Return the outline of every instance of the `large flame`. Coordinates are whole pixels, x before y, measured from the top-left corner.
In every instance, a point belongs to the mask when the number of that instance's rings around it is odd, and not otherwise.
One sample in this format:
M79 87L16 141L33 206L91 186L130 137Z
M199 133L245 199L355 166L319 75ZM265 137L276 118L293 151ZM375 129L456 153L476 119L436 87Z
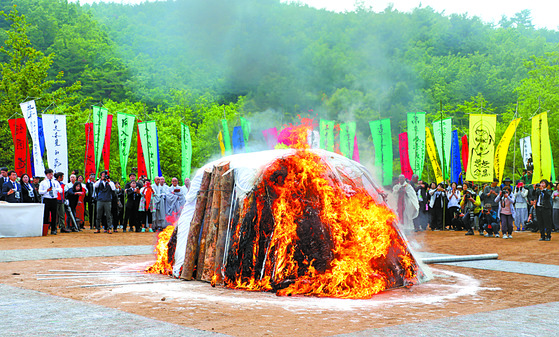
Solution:
M256 291L266 291L275 290L278 295L307 295L346 298L369 298L383 290L417 283L418 267L396 227L397 218L393 211L384 205L377 204L358 181L347 179L334 179L334 173L318 155L306 150L299 150L293 155L277 160L264 170L262 179L255 191L246 198L235 224L236 228L229 253L225 276L227 287ZM302 135L302 131L294 133Z
M174 230L175 226L169 225L162 231L158 235L158 241L154 251L157 256L156 262L145 270L146 273L172 275L173 267L168 258L168 244L170 240Z

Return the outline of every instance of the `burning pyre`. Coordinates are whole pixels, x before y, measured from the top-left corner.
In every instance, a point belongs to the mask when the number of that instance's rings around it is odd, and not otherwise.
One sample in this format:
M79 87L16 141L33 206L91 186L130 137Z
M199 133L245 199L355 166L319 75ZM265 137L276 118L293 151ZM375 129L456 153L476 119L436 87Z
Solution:
M176 247L176 235L175 226L169 225L162 231L158 233L158 239L157 244L154 251L156 254L157 258L156 262L145 270L146 273L171 275L173 268L174 247Z

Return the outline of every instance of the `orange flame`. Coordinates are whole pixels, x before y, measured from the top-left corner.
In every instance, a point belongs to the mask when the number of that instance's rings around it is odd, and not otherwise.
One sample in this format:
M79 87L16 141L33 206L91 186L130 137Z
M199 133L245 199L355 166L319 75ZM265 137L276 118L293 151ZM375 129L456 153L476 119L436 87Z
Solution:
M225 282L227 287L255 291L276 290L276 295L305 295L346 298L368 298L384 290L417 283L418 267L396 227L397 218L394 212L386 206L378 204L359 182L335 179L335 173L313 152L302 150L293 155L277 160L265 169L261 183L255 192L245 200L241 216L234 233L232 251L239 256L240 265L233 277L226 272ZM244 253L239 242L247 232L242 222L255 201L257 208L251 253ZM264 219L263 209L270 200L274 200L269 206L273 223L269 224Z
M154 251L157 256L156 262L145 270L146 273L157 274L171 275L173 270L173 266L168 262L168 243L173 233L175 226L169 225L162 231L158 235L158 241Z

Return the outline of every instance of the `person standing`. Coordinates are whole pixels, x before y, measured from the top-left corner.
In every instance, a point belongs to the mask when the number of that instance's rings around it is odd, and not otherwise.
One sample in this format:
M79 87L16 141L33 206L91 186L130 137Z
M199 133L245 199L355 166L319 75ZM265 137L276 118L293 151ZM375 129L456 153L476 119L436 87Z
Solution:
M413 188L406 180L404 175L400 175L398 179L398 183L393 187L393 191L397 197L397 206L398 216L400 221L404 228L412 230L413 226L413 219L418 216L419 204L418 199L416 193Z
M95 195L95 190L94 186L95 182L95 174L91 173L85 185L86 189L86 195L84 199L86 208L85 212L87 212L90 229L92 229L96 223L95 218L95 210L96 206Z
M528 219L528 189L524 188L524 184L521 180L516 186L513 198L515 201L515 213L516 215L514 219L516 225L517 231L522 231L526 229L522 227Z
M124 213L124 191L121 187L119 182L115 182L115 189L112 201L112 206L111 206L113 218L113 222L114 232L118 232L118 228L122 225Z
M432 183L431 187L433 187L429 190L430 198L431 221L430 226L432 231L437 231L443 229L443 211L444 205L443 201L445 198L445 190L442 183L440 183L433 188L436 183Z
M24 173L21 178L22 194L22 202L25 203L37 203L39 202L38 197L38 191L32 183L30 183L30 179L28 175Z
M149 179L146 179L144 186L140 191L142 197L141 198L139 206L139 211L140 219L142 226L141 232L145 232L147 226L148 232L153 232L152 227L153 218L154 204L152 199L154 192Z
M4 183L8 182L9 181L8 174L8 168L4 167L0 168L0 188L3 188ZM5 198L3 194L4 193L0 193L0 200L5 201Z
M67 229L65 218L66 217L64 192L58 193L57 204L57 212L58 220L57 222L61 232L64 233L68 233L71 231ZM59 182L62 191L66 190L65 189L64 178L64 173L60 172L54 174L55 179Z
M515 214L514 199L511 195L511 189L509 186L505 186L499 194L496 199L497 202L499 202L499 209L498 213L501 221L501 228L502 234L504 239L512 239L513 224L513 220L516 216Z
M155 207L154 222L155 230L163 230L168 224L166 220L166 195L169 189L168 185L166 185L164 177L159 177L159 185L154 186L155 198Z
M43 222L45 225L50 223L51 236L57 234L56 222L57 218L57 204L58 194L63 192L61 187L59 183L53 177L53 169L46 169L45 174L46 178L40 183L39 188L39 194L42 196L44 205L45 205L44 212Z
M550 241L551 237L552 219L552 195L551 184L546 179L540 180L539 189L536 195L537 199L536 204L536 210L540 233L540 241Z
M129 180L125 185L124 190L128 190L130 187L132 182L134 182L136 183L136 187L140 189L144 186L143 185L141 181L136 181L136 174L134 173L130 173L129 176Z
M465 235L474 235L474 231L476 219L479 220L479 214L481 210L481 204L480 197L476 195L474 191L470 189L465 189L464 194L462 200L460 204L462 211L464 215L463 219L463 223L465 227L468 231ZM483 235L483 229L480 225L480 235Z
M140 201L141 197L140 190L137 186L136 181L131 181L129 188L126 189L126 197L125 216L123 222L123 232L126 232L127 225L129 224L129 232L133 231L140 232L141 228L138 217Z
M448 225L450 229L458 229L456 228L452 228L452 221L455 217L455 214L459 212L460 204L461 197L460 192L457 187L457 183L452 181L450 190L446 191L446 196L448 201L447 206L446 221L446 225Z
M5 201L9 203L22 203L22 190L21 186L17 181L17 173L12 170L8 172L8 180L3 183L2 190L2 195Z
M112 234L113 226L113 222L111 210L111 204L112 200L113 192L116 188L114 184L107 176L107 171L101 171L101 178L95 182L93 186L96 192L97 199L96 220L96 229L95 233L100 233L102 216L106 216L107 222L107 233Z
M78 207L82 201L85 194L85 191L82 184L79 182L75 182L71 188L66 192L66 197L69 202L70 211L71 211L80 229L80 231L83 226L83 205L81 211L82 213L78 212ZM75 231L74 227L72 230Z
M189 178L185 178L184 185L181 187L183 195L186 197L187 194L190 189L191 182Z
M552 195L553 203L553 209L552 211L554 231L557 232L559 231L559 183L556 183L555 188Z

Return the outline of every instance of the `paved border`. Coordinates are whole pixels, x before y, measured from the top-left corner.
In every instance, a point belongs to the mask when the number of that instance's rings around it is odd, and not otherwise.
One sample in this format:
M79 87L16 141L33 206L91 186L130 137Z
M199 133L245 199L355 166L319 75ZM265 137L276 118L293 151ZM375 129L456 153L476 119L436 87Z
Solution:
M104 246L90 247L68 248L50 248L28 249L0 250L0 262L11 262L37 260L61 259L91 257L107 257L116 256L139 255L153 254L154 250L154 245L138 245L136 246Z
M134 336L142 337L177 336L223 336L225 335L164 322L102 306L50 295L35 291L0 284L0 311L2 315L0 322L0 335L6 336Z

